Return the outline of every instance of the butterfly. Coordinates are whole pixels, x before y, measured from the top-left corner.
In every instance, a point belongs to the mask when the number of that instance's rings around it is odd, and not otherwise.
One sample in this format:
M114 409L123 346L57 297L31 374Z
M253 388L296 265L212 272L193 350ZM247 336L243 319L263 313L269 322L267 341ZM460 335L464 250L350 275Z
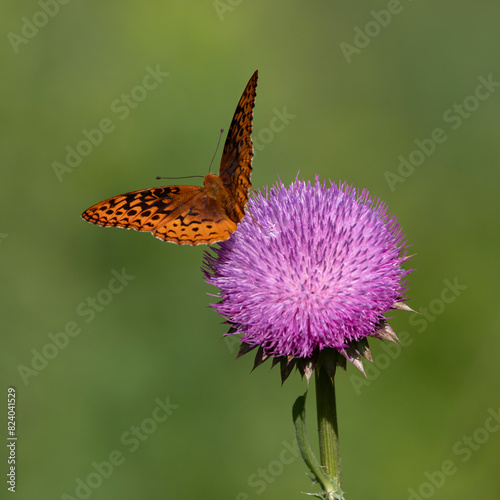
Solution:
M100 202L87 209L82 215L83 220L99 225L111 227L132 228L139 231L151 232L154 236L164 241L187 245L210 244L228 239L244 216L244 209L248 199L248 191L251 185L250 178L252 170L253 146L251 135L253 124L253 110L255 101L258 72L254 71L239 101L228 132L221 159L219 175L209 173L205 177L203 186L180 185L166 186L135 191L116 196Z

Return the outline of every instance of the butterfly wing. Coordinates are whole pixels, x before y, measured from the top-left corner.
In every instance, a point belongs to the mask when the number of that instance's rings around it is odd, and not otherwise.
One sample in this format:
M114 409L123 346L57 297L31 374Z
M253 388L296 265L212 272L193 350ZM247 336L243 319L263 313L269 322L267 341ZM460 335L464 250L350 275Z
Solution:
M226 187L229 191L234 202L232 206L226 208L229 216L234 222L238 222L244 217L244 207L248 200L248 191L251 185L250 178L252 169L253 145L251 136L253 125L253 110L255 101L258 73L256 70L248 83L239 101L230 126L222 155L219 175Z
M206 176L217 180L208 181L208 187L188 186L167 186L136 191L113 197L96 204L85 211L82 215L83 219L102 226L121 227L150 232L160 239L173 243L194 245L209 244L228 239L244 215L244 207L248 200L248 190L251 186L250 177L252 169L253 147L251 136L253 121L253 109L255 101L258 74L256 70L248 83L241 97L233 117L223 151L219 176ZM220 190L217 184L221 181L225 189Z
M230 219L220 205L217 200L204 196L204 188L196 186L166 186L155 188L135 191L110 198L94 205L88 209L82 214L82 218L88 221L102 226L130 228L140 231L150 232L159 239L170 242L189 245L208 244L227 239L236 228L236 223Z

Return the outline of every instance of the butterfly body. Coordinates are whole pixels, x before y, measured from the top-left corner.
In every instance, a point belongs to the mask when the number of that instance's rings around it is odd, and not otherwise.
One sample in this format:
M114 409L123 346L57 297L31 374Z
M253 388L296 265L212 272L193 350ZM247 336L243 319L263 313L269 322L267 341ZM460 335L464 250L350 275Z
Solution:
M210 244L228 239L245 214L244 208L248 200L248 190L251 186L250 177L252 169L253 147L251 136L253 120L253 113L258 75L256 71L245 88L233 117L223 151L219 175L206 174L203 186L192 186L186 185L158 187L131 192L109 198L90 207L81 215L85 220L101 226L129 228L150 232L158 238L172 243L193 245Z

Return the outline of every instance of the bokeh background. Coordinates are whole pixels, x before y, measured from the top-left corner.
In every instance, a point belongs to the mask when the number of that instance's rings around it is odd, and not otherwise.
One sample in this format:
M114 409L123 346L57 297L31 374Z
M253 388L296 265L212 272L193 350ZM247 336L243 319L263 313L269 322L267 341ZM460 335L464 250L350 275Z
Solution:
M221 0L201 2L8 1L0 19L2 74L0 81L1 204L0 251L2 274L2 436L6 435L6 391L11 385L17 390L17 495L21 499L88 498L174 498L281 499L302 498L301 491L314 491L301 461L287 448L295 446L290 407L306 385L295 372L282 388L278 372L265 365L251 374L252 357L234 360L236 346L223 340L224 327L209 306L214 290L204 283L200 269L204 248L176 247L139 232L99 228L80 220L80 213L93 203L118 193L159 185L154 176L205 175L222 126L227 129L241 92L256 68L260 74L254 124L255 150L253 184L256 188L300 177L347 181L383 199L398 216L412 246L409 304L423 314L394 313L393 327L407 339L399 351L386 352L382 342L372 342L375 363L364 382L352 367L336 376L345 489L349 499L464 498L499 499L500 477L499 385L498 259L500 66L499 57L498 2L346 1L312 3ZM107 118L113 129L76 164L60 171L67 154ZM140 87L149 67L164 73L156 88L144 92ZM132 277L120 293L106 292L114 272ZM63 330L81 331L55 352L50 346ZM315 411L309 400L309 434L315 442ZM419 165L398 171L401 155ZM158 399L168 406L168 419L156 424L163 415ZM437 128L441 142L426 142ZM7 452L4 446L2 471L7 472ZM416 153L418 140L429 153ZM127 105L122 95L139 96ZM103 462L116 461L112 471Z

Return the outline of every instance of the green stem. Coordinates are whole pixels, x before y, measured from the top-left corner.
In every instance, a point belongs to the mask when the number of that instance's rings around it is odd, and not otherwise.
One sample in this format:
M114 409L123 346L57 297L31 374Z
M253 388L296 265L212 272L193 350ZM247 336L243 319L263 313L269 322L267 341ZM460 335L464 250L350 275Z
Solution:
M316 367L315 373L316 387L316 398L320 456L320 462L325 467L325 471L336 483L342 489L341 465L336 407L334 379L327 372L322 364Z
M319 498L330 499L342 497L334 496L341 491L326 473L324 469L318 462L309 444L307 437L305 419L305 407L307 392L304 395L299 397L294 404L292 413L295 427L298 446L303 459L311 472L313 473L315 481L321 485L324 495L317 495Z

